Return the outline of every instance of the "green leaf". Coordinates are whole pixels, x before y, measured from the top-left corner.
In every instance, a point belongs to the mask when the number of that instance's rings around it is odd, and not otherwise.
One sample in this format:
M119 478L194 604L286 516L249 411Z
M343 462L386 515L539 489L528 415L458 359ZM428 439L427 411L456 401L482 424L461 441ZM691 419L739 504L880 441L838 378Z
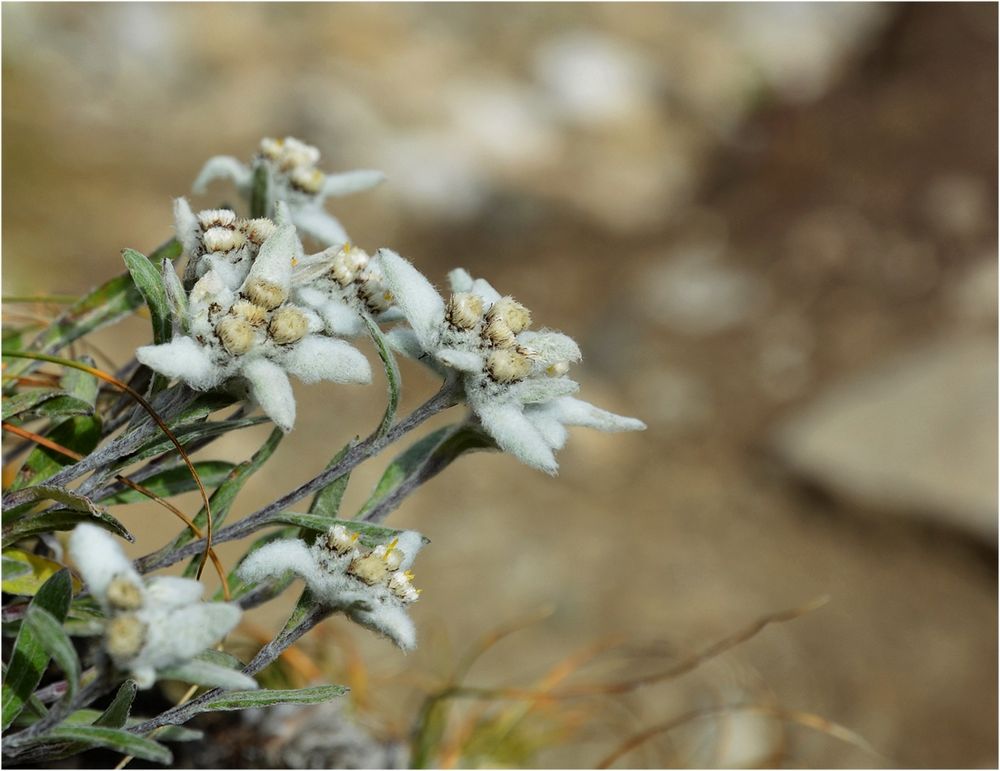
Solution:
M400 530L367 523L362 521L352 520L333 519L321 516L285 511L277 513L271 517L270 521L294 525L314 531L326 532L330 527L339 524L352 531L359 533L362 544L370 548L388 542L398 535Z
M114 323L131 314L142 303L143 298L129 274L124 273L106 282L75 303L30 343L30 349L34 351L56 351L77 339L99 328ZM157 263L164 258L174 260L182 254L182 247L176 239L172 239L150 254L150 260ZM7 374L12 375L20 374L36 366L37 362L25 359L19 359L9 363Z
M98 525L130 542L134 542L134 538L121 522L107 512L83 512L72 509L54 509L4 525L2 529L2 545L4 549L25 538L47 532L72 530L76 525L82 522Z
M64 627L71 636L91 637L103 635L106 622L106 617L95 599L90 596L76 597L71 605L64 623Z
M272 217L271 208L270 190L271 184L269 168L265 163L259 163L254 166L251 191L250 204L251 218Z
M97 719L93 721L93 725L111 728L120 728L126 725L137 690L136 681L128 679L121 685L112 702Z
M40 484L22 490L18 498L26 502L18 506L19 509L44 500L51 500L62 504L70 509L88 513L97 518L103 518L110 517L104 508L98 505L85 496L56 485L44 485Z
M7 593L24 596L35 596L47 581L65 567L61 563L17 549L5 549L2 554L9 559L20 563L28 569L28 573L13 577L3 576L2 590ZM72 591L79 591L82 587L82 583L77 578L72 578Z
M157 265L144 255L132 249L127 248L122 250L122 256L136 286L142 295L149 309L152 323L154 343L159 344L169 341L171 336L170 310L163 279Z
M200 439L224 434L232 431L254 426L269 421L268 417L262 415L248 418L207 422L189 423L178 425L172 425L171 429L179 440L183 439L185 445ZM134 453L116 462L118 466L129 464L176 449L174 445L168 438L154 440L142 446Z
M68 418L57 425L44 436L50 440L82 455L88 455L97 445L101 438L101 420L95 416L82 416ZM77 461L49 448L38 446L31 451L10 487L11 492L32 485L36 485L52 476L63 468ZM5 516L17 512L5 512ZM18 511L24 510L18 506Z
M159 496L164 498L198 489L197 485L188 467L184 465L169 469L151 476L142 482L142 486ZM225 461L198 461L194 465L206 488L211 488L223 482L234 468L233 464ZM110 505L131 503L148 500L148 497L131 488L100 500Z
M394 421L399 402L401 389L401 382L399 370L395 357L379 327L367 314L362 314L361 317L367 327L378 354L382 362L387 379L388 391L388 403L376 435L380 437L385 435L391 427Z
M44 403L34 412L43 417L57 417L71 415L91 415L95 412L100 383L96 376L78 369L66 367L60 381L63 393ZM84 355L79 358L81 363L92 367L97 364L92 357Z
M42 744L68 741L79 742L89 748L102 747L118 752L153 762L168 765L172 763L173 757L169 749L154 741L128 732L122 729L88 725L77 725L64 723L35 738L35 743Z
M2 563L2 575L4 581L24 575L32 573L31 566L22 562L3 556L0 560Z
M40 681L49 662L50 654L32 624L22 624L15 641L7 669L7 675L2 686L2 729L6 730L21 711ZM53 575L39 590L29 605L28 612L34 607L45 611L58 623L65 619L72 593L72 587L68 569L62 569Z
M316 493L309 508L309 514L329 518L331 527L339 511L342 500L350 480L350 472L346 472ZM336 465L354 445L354 442L346 444L327 465L327 469ZM315 540L315 529L304 529L299 535L310 544Z
M363 505L356 516L360 519L391 495L412 475L422 470L432 469L431 477L462 454L470 451L495 447L493 440L478 428L465 424L459 424L438 429L415 443L395 458L389 465L367 501Z
M347 687L338 685L327 685L293 690L273 690L265 689L227 692L198 706L198 712L227 711L266 707L281 704L311 704L322 703L344 695L350 691Z
M45 650L58 664L66 677L67 689L64 699L71 703L79 687L80 664L77 654L69 638L58 621L47 611L33 604L29 607L21 628L26 626Z
M233 690L246 689L252 689L257 687L256 680L238 670L206 661L195 659L179 665L158 670L158 678L176 680L201 686L214 687Z
M2 407L2 417L4 421L28 411L47 401L64 394L63 390L39 388L27 390L8 396L3 396Z

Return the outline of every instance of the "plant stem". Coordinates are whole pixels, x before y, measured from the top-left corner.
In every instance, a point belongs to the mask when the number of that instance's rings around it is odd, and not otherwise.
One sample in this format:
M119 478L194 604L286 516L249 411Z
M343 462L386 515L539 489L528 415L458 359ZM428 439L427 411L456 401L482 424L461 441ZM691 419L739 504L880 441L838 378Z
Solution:
M217 544L242 538L270 522L273 516L299 500L321 489L353 469L437 413L457 403L457 394L454 383L449 381L432 397L382 435L376 431L364 440L350 448L340 461L305 483L269 504L239 521L217 531L213 537L213 543ZM155 552L136 561L137 570L144 573L171 565L204 549L204 538L186 544L173 550Z

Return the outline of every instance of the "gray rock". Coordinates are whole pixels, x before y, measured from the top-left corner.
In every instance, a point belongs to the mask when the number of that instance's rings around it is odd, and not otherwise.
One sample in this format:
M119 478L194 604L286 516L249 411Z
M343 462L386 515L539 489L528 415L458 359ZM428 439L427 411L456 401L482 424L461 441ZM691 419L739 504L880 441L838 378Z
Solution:
M788 418L775 432L774 443L781 457L794 469L844 497L883 508L924 516L967 530L992 543L997 536L997 346L992 337L944 340L899 358L836 387Z

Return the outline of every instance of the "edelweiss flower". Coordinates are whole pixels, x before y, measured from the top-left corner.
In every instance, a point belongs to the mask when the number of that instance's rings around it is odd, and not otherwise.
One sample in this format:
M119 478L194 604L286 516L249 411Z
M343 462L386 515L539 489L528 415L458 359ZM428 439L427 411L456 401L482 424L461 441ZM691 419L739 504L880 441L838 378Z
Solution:
M317 149L292 137L281 139L264 138L260 144L260 151L247 166L232 156L216 156L207 161L193 185L194 193L204 193L209 183L218 178L232 178L243 197L250 198L255 170L264 165L270 176L273 201L286 201L291 211L292 220L299 230L326 245L345 244L350 239L339 221L323 208L326 198L344 196L373 188L384 180L384 175L378 171L363 170L327 175L315 168L320 155Z
M264 242L272 236L278 227L289 222L289 212L284 205L277 207L276 222L266 218L248 219L239 218L236 213L228 209L206 210L194 214L185 198L177 198L174 203L175 232L188 258L184 285L189 286L212 269L229 289L235 289L244 281Z
M360 546L358 534L350 532L342 525L336 525L310 547L298 539L279 540L264 545L246 557L236 572L245 582L258 582L291 571L303 578L316 599L328 607L343 611L354 621L389 638L402 650L413 650L416 645L416 632L412 621L406 613L405 606L417 600L420 592L412 586L413 575L409 570L424 540L415 531L404 531L388 544L379 545L370 551Z
M70 539L70 553L90 591L108 617L104 638L105 649L117 668L130 672L140 688L150 688L157 678L157 671L185 664L225 636L238 622L242 611L234 604L201 602L202 586L198 581L171 576L154 578L145 583L112 536L99 527L83 523L76 527ZM258 684L251 678L228 669L216 674L231 687L256 688ZM204 662L198 662L199 670L224 669Z
M350 244L330 247L319 253L303 258L292 272L293 295L298 302L315 310L323 320L327 331L338 336L356 336L366 331L362 316L368 315L379 323L397 320L403 317L393 303L394 298L385 285L381 270L365 251Z
M446 376L452 371L461 375L467 402L499 447L530 465L554 475L558 468L553 452L565 445L567 425L585 426L604 431L644 430L643 422L608 412L570 396L579 385L565 376L570 364L582 358L578 346L570 337L550 330L530 331L531 317L529 310L509 296L502 296L483 279L474 280L464 270L453 271L450 276L453 293L446 303L428 281L408 261L388 250L380 250L377 257L387 286L412 329L393 329L386 337L396 349L427 364Z
M160 374L179 379L198 390L209 390L238 375L246 380L254 398L270 418L287 433L295 422L295 401L286 371L305 383L327 380L342 383L369 383L372 371L366 358L348 343L317 334L324 324L314 312L288 302L293 258L299 246L292 224L276 226L272 234L264 241L254 262L235 292L215 269L208 270L191 289L187 305L187 335L176 337L168 343L141 347L135 352L138 360Z

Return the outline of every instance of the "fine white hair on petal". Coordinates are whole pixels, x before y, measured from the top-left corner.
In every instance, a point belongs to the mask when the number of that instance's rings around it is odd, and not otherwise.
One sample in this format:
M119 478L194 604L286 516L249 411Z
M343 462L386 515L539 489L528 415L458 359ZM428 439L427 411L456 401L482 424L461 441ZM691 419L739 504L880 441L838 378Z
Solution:
M390 347L395 351L413 359L420 359L427 351L422 345L415 332L411 329L404 327L395 327L385 334L385 338Z
M263 243L247 277L247 281L255 280L263 280L287 290L291 283L292 265L297 250L297 240L294 225L289 224L280 226Z
M244 164L232 156L216 156L211 158L205 163L192 186L193 192L202 194L206 192L209 183L217 179L224 178L232 179L239 189L249 188L252 178L252 171Z
M533 353L532 358L546 366L560 361L577 362L583 357L578 345L572 338L564 334L548 330L540 331L525 331L516 336L519 343L532 349Z
M127 558L115 538L102 528L88 524L80 524L74 530L70 538L69 551L91 593L101 604L105 604L108 585L117 576L126 577L138 587L142 587L142 582L131 561Z
M252 396L272 421L286 433L290 431L294 425L296 413L296 406L290 381L281 366L263 358L249 361L244 365L241 373L249 383Z
M328 332L345 337L353 337L362 333L365 327L360 315L357 310L339 301L328 299L324 302L313 306L323 319Z
M372 189L386 180L384 172L373 170L357 170L348 172L327 175L320 192L320 198L343 196Z
M225 603L199 603L178 608L166 608L150 605L139 611L137 615L146 625L146 638L142 649L130 666L141 667L148 666L158 669L189 660L224 637L238 622L241 615L239 605Z
M391 250L379 249L376 257L385 277L385 283L419 339L425 348L435 343L435 334L444 321L444 302L432 284L409 262Z
M555 399L548 405L548 409L562 424L587 427L607 432L634 431L646 429L646 424L640 420L615 414L599 408L581 400L567 396Z
M473 288L473 278L465 269L457 268L448 273L449 284L453 293L467 292L471 292Z
M201 231L197 218L185 198L181 197L174 200L173 206L175 233L178 240L181 244L185 253L190 257L196 250L198 245L198 237Z
M496 441L499 447L527 464L553 475L557 472L558 466L551 448L539 431L523 413L521 406L509 403L492 403L487 400L482 404L473 406L484 428Z
M507 392L509 397L525 404L545 402L552 399L574 393L579 390L579 386L576 382L564 377L543 377L530 378L510 385Z
M405 610L397 603L389 601L381 602L376 600L367 602L370 609L366 610L358 608L348 611L350 617L362 625L387 637L404 651L410 651L416 648L416 630L413 622Z
M146 665L137 666L133 665L129 670L131 677L136 683L137 689L144 690L151 688L155 684L156 678L156 673L153 667Z
M308 204L301 206L296 206L292 213L293 221L299 231L311 237L320 243L329 246L348 243L350 239L346 231L338 220L318 204Z
M159 605L166 607L180 607L196 603L201 599L203 592L203 586L199 581L173 576L160 576L150 579L147 583L146 587L147 603Z
M372 376L371 366L368 360L362 353L345 341L310 334L283 353L282 362L288 372L294 375L305 384L325 380L341 383L365 384L371 382Z
M404 557L398 569L404 571L412 567L417 554L424 545L424 538L420 533L410 530L399 532L397 536L398 540L397 546L402 552Z
M537 407L531 406L525 412L548 445L554 450L562 449L568 437L567 430L559 420L545 410L544 406Z
M311 586L319 584L321 569L318 565L312 552L303 541L296 539L282 539L267 544L250 553L241 563L237 569L238 576L247 583L257 583L268 578L280 576L291 569Z
M487 310L503 296L487 281L481 278L474 280L471 291L483 298L485 307Z
M158 373L168 377L180 379L196 390L208 390L218 385L226 374L213 363L207 351L190 337L177 337L166 344L143 346L137 349L136 356L138 361Z
M473 373L478 373L483 371L484 359L479 353L450 348L444 349L440 349L434 354L438 361L450 367L464 372Z

